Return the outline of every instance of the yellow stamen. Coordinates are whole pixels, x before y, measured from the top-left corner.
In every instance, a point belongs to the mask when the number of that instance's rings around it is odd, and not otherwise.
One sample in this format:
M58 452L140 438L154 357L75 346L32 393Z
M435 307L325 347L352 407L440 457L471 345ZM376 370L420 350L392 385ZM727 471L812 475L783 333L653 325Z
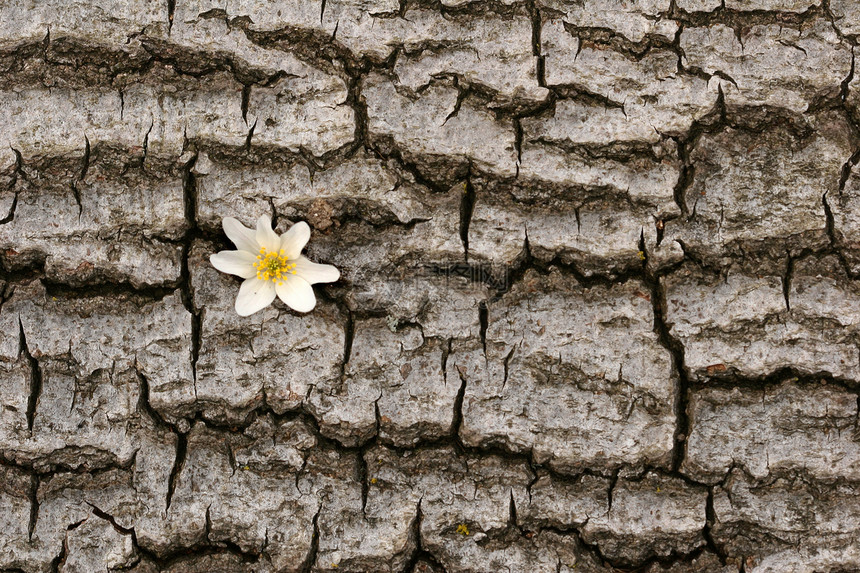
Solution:
M297 274L296 268L296 263L291 263L285 255L283 250L269 252L265 247L260 249L260 254L256 257L258 261L254 265L257 272L257 278L261 280L270 280L281 285L283 284L283 280L288 273L293 275Z

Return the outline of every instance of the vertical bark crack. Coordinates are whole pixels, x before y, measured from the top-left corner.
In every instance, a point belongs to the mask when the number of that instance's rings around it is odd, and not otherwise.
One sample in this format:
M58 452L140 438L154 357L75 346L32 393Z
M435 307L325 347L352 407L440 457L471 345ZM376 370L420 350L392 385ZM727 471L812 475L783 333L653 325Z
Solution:
M194 295L190 277L189 258L193 239L201 233L197 222L198 200L197 182L193 170L198 158L196 151L183 167L183 185L185 216L187 229L182 250L180 275L181 297L184 306L191 316L191 367L194 386L196 395L197 366L202 338L201 313L195 309L193 299Z
M31 484L29 493L30 501L30 507L28 527L28 540L32 541L38 519L39 512L38 491L41 479L36 473L31 476Z
M789 253L787 257L786 268L785 274L782 278L782 286L786 309L789 313L791 311L790 298L791 285L796 259Z
M672 458L672 468L673 472L679 472L686 454L686 443L691 427L687 410L691 386L685 364L683 346L671 336L665 313L667 307L665 295L665 288L661 285L659 277L651 277L649 281L651 288L651 299L653 307L654 321L654 329L657 334L659 343L671 353L673 366L678 376L678 387L675 400L676 418L675 441Z
M169 510L171 505L173 496L181 473L185 463L187 452L187 438L186 434L178 433L177 438L175 460L169 477L167 494L166 495L166 510Z
M476 201L476 192L471 182L471 167L464 185L464 189L460 205L460 217L459 232L465 255L465 258L468 262L469 252L469 230Z
M463 413L462 409L467 385L466 379L462 372L460 372L458 367L458 372L460 377L461 383L460 387L454 401L452 421L450 434L455 441L459 439L459 435L463 420Z
M28 430L32 432L33 430L36 411L41 394L43 385L43 374L39 362L31 353L27 342L22 320L19 316L19 356L23 356L27 362L30 370L30 385L26 416Z
M842 82L840 88L840 98L843 104L847 101L850 88L850 84L853 79L855 71L855 60L856 56L855 51L855 46L852 45L851 50L851 62L848 75L846 77Z
M545 58L542 53L541 38L542 19L540 11L537 7L534 0L530 0L526 2L526 6L531 22L531 33L532 53L536 60L536 76L539 86L546 87L545 72Z
M716 516L714 506L714 488L709 486L706 501L706 521L703 530L703 536L706 542L706 546L719 558L722 565L725 566L727 562L725 552L718 547L713 537L712 530L716 522Z
M485 357L487 348L486 339L486 335L488 327L488 305L486 301L480 301L478 305L479 321L480 328L479 335Z
M300 568L301 573L309 573L313 570L317 560L319 545L319 538L320 532L318 522L322 509L321 505L312 519L312 535L310 548L304 562Z
M176 4L176 0L167 0L168 20L168 34L172 30L172 26L174 21L174 17Z
M355 318L351 310L347 312L347 317L344 328L344 342L343 359L341 367L341 373L342 377L345 376L346 367L350 359L354 340L355 322Z

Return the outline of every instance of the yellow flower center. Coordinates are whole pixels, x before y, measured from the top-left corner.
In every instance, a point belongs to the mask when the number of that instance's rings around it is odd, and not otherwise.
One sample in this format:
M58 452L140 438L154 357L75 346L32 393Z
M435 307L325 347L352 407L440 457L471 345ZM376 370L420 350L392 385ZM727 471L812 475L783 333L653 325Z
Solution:
M281 283L284 278L288 275L298 273L295 269L297 263L290 263L283 250L277 252L273 251L269 251L263 246L257 256L257 262L253 264L257 272L257 278L261 280L270 280L276 283Z

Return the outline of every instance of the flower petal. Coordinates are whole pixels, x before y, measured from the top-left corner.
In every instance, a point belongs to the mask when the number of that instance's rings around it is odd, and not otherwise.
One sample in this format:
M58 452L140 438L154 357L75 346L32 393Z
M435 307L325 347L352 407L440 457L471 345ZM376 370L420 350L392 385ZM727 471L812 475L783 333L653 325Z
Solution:
M211 255L210 260L211 264L218 270L222 272L235 275L247 279L256 276L256 268L253 266L256 261L256 257L246 250L230 251L225 250Z
M337 281L340 277L340 273L338 269L332 265L314 263L303 256L299 256L294 262L296 265L295 269L297 272L296 276L300 277L312 285L319 283L329 283Z
M272 229L272 225L271 220L268 215L261 215L257 221L256 234L256 240L260 247L264 247L271 252L277 252L280 248L280 238Z
M280 248L285 251L285 256L289 259L297 259L307 243L310 237L310 228L306 222L300 221L292 226L288 231L281 236L281 243Z
M255 278L251 278L244 281L241 286L235 304L236 312L241 316L248 316L268 306L274 299L276 294L274 283L270 281L266 281Z
M260 248L255 237L255 231L247 228L235 218L227 217L222 220L222 225L226 235L236 246L240 250L247 251L255 255L259 252Z
M276 285L276 291L279 298L286 304L294 310L298 312L308 312L314 308L316 300L313 290L309 283L296 275L292 275Z

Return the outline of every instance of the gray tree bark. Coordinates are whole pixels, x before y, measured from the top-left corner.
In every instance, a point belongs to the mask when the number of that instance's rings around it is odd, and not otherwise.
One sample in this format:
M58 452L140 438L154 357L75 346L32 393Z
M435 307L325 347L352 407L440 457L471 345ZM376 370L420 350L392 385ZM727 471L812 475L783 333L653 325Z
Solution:
M0 571L269 572L840 572L860 570L860 175L860 86L854 72L860 17L857 0L321 0L3 0L0 14ZM208 256L233 247L220 227L225 216L251 226L265 213L282 233L301 219L313 228L306 255L341 269L341 281L316 287L317 308L301 315L279 302L246 318L232 308L241 280L214 270Z

